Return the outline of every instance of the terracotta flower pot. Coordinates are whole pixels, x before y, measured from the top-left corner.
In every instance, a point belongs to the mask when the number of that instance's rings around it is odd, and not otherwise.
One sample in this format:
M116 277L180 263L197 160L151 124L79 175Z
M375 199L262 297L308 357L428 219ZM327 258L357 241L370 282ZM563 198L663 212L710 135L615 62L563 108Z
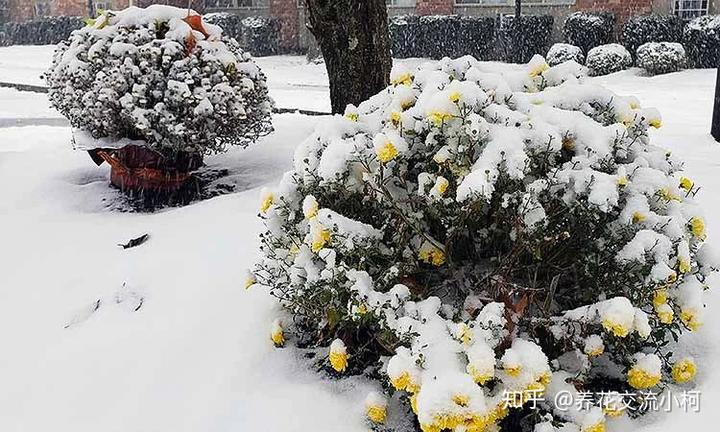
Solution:
M111 167L111 183L125 192L163 193L174 192L182 188L191 178L190 172L202 166L202 156L181 152L169 157L148 148L136 145L128 145L118 149L102 148L90 150L89 154L98 165L107 162Z

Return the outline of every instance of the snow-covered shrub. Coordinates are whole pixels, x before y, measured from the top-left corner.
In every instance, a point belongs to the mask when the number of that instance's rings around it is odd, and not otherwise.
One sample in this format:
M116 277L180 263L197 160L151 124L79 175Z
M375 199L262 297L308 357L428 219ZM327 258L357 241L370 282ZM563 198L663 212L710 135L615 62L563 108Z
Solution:
M692 65L697 68L716 68L720 63L720 15L710 15L698 17L687 24L684 30L684 44L688 54L688 58Z
M9 22L4 25L2 30L3 36L0 40L0 46L9 45L39 45L56 44L68 38L72 31L83 27L83 20L79 17L73 17L62 16L58 17L45 17L23 22Z
M590 75L595 76L605 75L626 69L632 65L632 57L625 47L619 44L608 44L595 47L588 52L586 61L586 65L589 69Z
M563 32L565 40L569 44L581 47L584 53L588 53L592 48L612 42L614 28L615 18L613 14L608 12L585 12L584 11L571 13L566 19L564 23Z
M633 56L636 54L637 48L646 43L651 42L681 42L683 34L683 25L682 21L678 16L672 15L645 15L643 16L634 16L629 19L623 27L622 36L623 44Z
M581 48L573 45L562 43L556 43L551 47L546 56L548 64L552 67L570 60L574 61L580 64L584 64L585 58Z
M666 42L650 42L642 45L637 49L637 66L643 68L649 73L654 75L675 72L685 68L687 61L686 53L682 45L678 43Z
M694 374L694 366L670 355L672 338L702 325L706 276L712 271L703 219L694 198L698 188L682 170L682 163L669 152L652 144L647 129L662 126L657 110L640 107L636 98L619 96L599 86L584 83L584 67L572 61L551 68L537 55L525 69L509 72L469 57L422 64L417 70L394 69L391 86L365 102L323 122L296 150L293 167L276 188L263 191L260 211L267 229L261 236L262 258L252 269L245 286L267 286L292 315L281 337L304 346L326 346L321 362L336 373L380 373L411 407L423 431L491 430L498 421L516 425L502 430L531 431L534 423L547 419L572 425L566 430L603 431L607 417L624 414L613 392L613 411L604 410L599 399L554 412L554 393L597 390L627 393L634 388L652 388L676 376L686 383ZM365 405L369 417L384 422L387 405L374 394ZM537 415L523 415L522 407L533 394L548 393ZM523 427L510 422L524 416Z
M520 21L522 37L518 44L516 33L514 17L508 16L503 17L504 22L501 28L498 32L500 48L503 53L502 60L509 62L517 62L519 53L519 61L523 63L527 62L536 54L545 53L550 45L550 38L552 34L554 22L554 17L550 15L522 15Z
M420 37L419 22L419 16L415 15L400 15L389 18L389 30L392 54L394 58L400 58L421 57L420 49L418 41Z
M167 155L179 152L199 154L221 151L230 145L246 145L271 130L270 118L272 105L268 97L264 74L233 39L221 35L221 28L202 22L198 15L188 15L188 10L156 5L143 9L134 7L118 12L106 12L85 28L74 32L69 40L58 45L50 69L46 74L50 101L70 122L73 127L91 134L93 138L126 138L145 141L149 147Z
M265 16L252 16L246 17L236 14L221 12L207 14L203 16L204 21L222 28L224 34L236 39L244 50L249 52L254 56L267 56L277 54L280 50L279 41L279 37L281 29L281 22L278 18Z

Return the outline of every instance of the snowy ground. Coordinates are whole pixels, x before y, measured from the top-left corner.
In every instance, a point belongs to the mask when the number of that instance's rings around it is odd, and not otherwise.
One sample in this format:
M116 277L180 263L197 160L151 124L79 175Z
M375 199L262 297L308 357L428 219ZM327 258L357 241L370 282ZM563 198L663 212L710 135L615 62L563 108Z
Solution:
M86 154L71 150L69 128L45 126L3 127L2 119L41 119L56 116L42 95L0 88L0 302L0 432L66 431L70 432L293 431L364 431L362 402L370 383L320 380L290 349L274 350L268 340L268 329L277 312L274 302L262 292L242 289L243 270L254 259L260 223L256 217L258 188L277 181L290 164L293 149L323 118L286 114L274 117L276 132L247 150L236 150L208 159L210 167L227 168L237 192L181 208L172 208L153 214L124 213L113 210L119 194L108 187L108 167L95 168ZM713 70L696 70L647 79L634 70L596 79L619 93L637 95L645 106L656 106L664 115L664 126L653 137L686 160L694 179L705 187L703 196L710 233L720 233L720 147L708 135L715 75ZM719 358L720 314L708 313L706 328L686 341L686 349L700 361L701 414L674 413L646 421L643 432L687 430L706 431L720 420L720 374L708 372ZM283 56L259 59L279 106L323 110L329 108L323 65L307 65L303 58ZM51 51L46 47L0 48L0 80L36 84ZM152 238L141 247L124 251L115 245L148 232ZM710 307L720 308L715 290Z

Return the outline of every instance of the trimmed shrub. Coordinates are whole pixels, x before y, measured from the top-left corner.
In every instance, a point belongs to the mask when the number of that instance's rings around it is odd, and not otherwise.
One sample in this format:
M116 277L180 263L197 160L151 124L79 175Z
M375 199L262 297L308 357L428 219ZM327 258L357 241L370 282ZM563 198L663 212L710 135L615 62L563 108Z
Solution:
M696 18L687 24L684 30L684 43L690 63L697 68L717 68L720 64L720 15L709 15Z
M106 138L117 141L124 139L141 140L147 147L170 157L177 153L204 154L223 151L230 145L245 146L272 130L270 119L273 104L268 96L264 75L234 39L220 35L221 29L203 22L198 15L189 16L187 9L155 5L144 9L135 8L117 12L106 12L85 28L74 32L68 40L60 43L54 54L51 67L46 76L51 104L70 120L72 126L91 135L95 139Z
M281 29L281 23L279 19L274 17L260 16L255 16L242 19L243 39L243 45L253 56L268 56L278 54L279 50L279 37Z
M278 18L263 16L243 17L238 15L224 12L220 13L209 13L202 18L211 24L220 26L225 34L237 40L242 48L255 56L265 56L274 55L279 52L279 36L281 28L281 22Z
M465 55L472 55L478 58L489 58L494 41L494 34L495 20L490 17L449 15L422 16L407 15L391 17L389 23L392 50L393 56L397 58L420 57L436 58L449 57L459 57Z
M495 19L491 17L475 16L461 16L459 23L460 27L457 34L458 44L456 52L452 53L449 57L458 57L466 55L470 55L478 59L486 60L490 58L492 49L495 39Z
M687 59L685 51L682 45L678 43L668 42L651 42L641 45L637 50L637 66L642 68L652 75L676 72L686 67Z
M548 64L552 67L570 60L574 61L580 64L584 64L585 58L581 48L573 45L562 43L556 43L551 47L546 56Z
M615 17L611 12L574 12L567 17L564 23L563 31L565 42L582 48L583 52L587 54L591 49L597 46L608 44L613 41L613 36Z
M520 22L522 38L518 44L514 37L515 33L515 17L505 17L502 29L498 32L500 48L502 52L504 60L508 62L517 62L526 63L536 54L542 54L546 53L549 46L553 28L554 18L549 15L522 15Z
M458 35L460 27L460 17L457 15L429 15L420 17L418 23L419 36L418 43L422 57L438 59L448 56L452 56L460 50L460 45Z
M595 47L589 51L586 61L586 65L589 69L591 76L598 76L605 75L626 69L632 65L632 57L625 47L619 44L608 44Z
M390 405L377 393L367 399L368 418L382 422L388 409L406 403L395 415L413 412L422 431L497 430L524 432L553 429L603 431L606 419L627 412L635 416L644 397L633 389L661 391L672 380L685 383L694 377L694 362L673 355L678 336L701 326L706 278L716 270L705 246L705 225L694 197L697 187L682 173L683 162L651 142L648 129L661 126L658 110L640 108L635 97L624 97L577 78L582 67L571 61L551 68L538 55L522 70L494 72L470 57L424 64L414 71L395 68L390 79L394 84L341 116L329 117L296 150L293 167L276 189L263 191L260 213L268 229L261 235L261 257L245 284L268 287L291 317L274 322L269 335L277 347L293 340L313 354L317 366L334 374L363 374L389 383L388 393L400 392ZM618 392L613 402L585 398L568 416L552 395L557 392ZM552 393L530 413L527 400L547 390Z
M389 30L391 42L391 49L393 57L400 58L421 57L422 55L418 41L420 37L419 21L420 17L415 15L392 16L389 21ZM430 35L423 35L424 38Z
M681 19L674 15L647 15L645 16L635 16L630 18L623 27L622 36L623 44L628 50L634 56L639 46L649 42L681 42L683 35L683 24Z
M73 31L81 28L85 25L80 17L62 17L47 17L31 21L18 23L12 22L6 23L0 33L4 34L0 38L0 45L54 45L68 38Z

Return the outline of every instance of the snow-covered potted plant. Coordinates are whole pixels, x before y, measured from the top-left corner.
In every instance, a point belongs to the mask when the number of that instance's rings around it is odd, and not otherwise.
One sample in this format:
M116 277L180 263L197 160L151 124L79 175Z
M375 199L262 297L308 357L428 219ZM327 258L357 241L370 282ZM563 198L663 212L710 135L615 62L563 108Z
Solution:
M394 70L390 88L322 124L295 152L294 166L277 188L263 192L260 211L268 229L261 237L262 257L249 274L247 286L266 287L286 307L288 318L272 327L272 339L313 349L318 363L333 374L361 374L379 378L392 402L374 392L366 400L367 417L397 431L411 409L424 432L509 430L519 432L628 430L628 418L642 414L643 392L662 392L666 385L685 385L694 378L697 365L674 349L679 336L702 326L707 277L718 267L707 248L705 223L695 198L698 189L674 154L653 144L648 129L662 127L658 111L584 80L587 69L571 60L551 68L537 55L524 69L508 72L468 57L425 63L415 70ZM560 392L575 402L561 406ZM544 399L530 412L529 400ZM399 409L397 401L406 402L408 409Z
M179 188L202 163L203 155L223 151L231 145L245 146L272 130L271 121L272 103L269 99L264 75L236 41L223 35L221 28L208 24L195 11L154 4L146 9L132 7L118 12L106 11L57 46L50 69L45 76L48 85L50 103L71 121L76 148L88 150L97 163L108 162L112 167L112 183L122 189L171 190Z

